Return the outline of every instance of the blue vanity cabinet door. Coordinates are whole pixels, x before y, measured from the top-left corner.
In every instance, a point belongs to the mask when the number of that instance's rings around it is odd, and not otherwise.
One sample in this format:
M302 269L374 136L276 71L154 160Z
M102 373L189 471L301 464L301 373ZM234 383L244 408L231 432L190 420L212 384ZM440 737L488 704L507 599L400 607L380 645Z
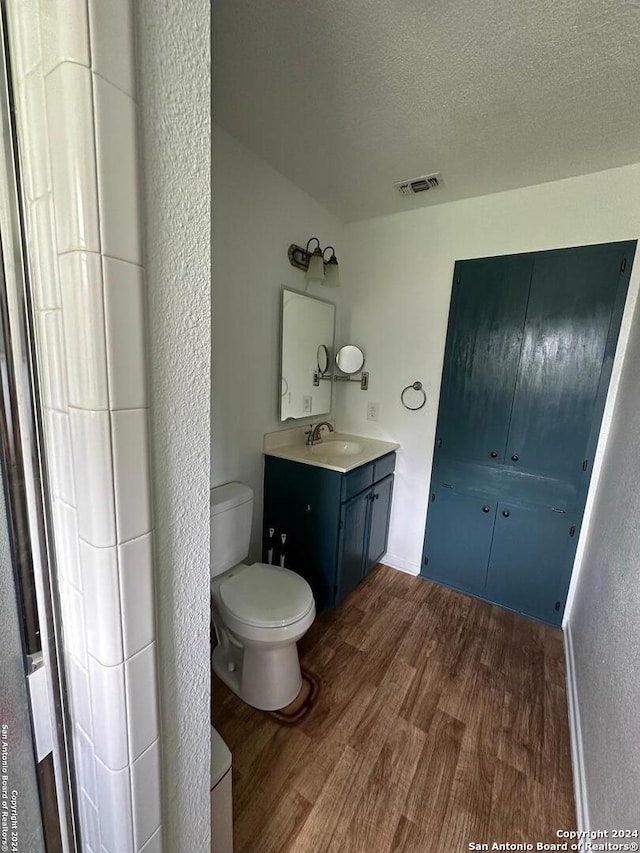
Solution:
M369 527L367 539L367 551L365 556L364 575L366 576L379 561L386 552L387 548L394 477L392 473L374 485L370 491Z
M336 583L338 536L342 475L337 472L292 461L266 456L265 463L263 528L263 561L267 561L268 529L274 527L276 535L276 558L282 532L288 539L284 546L285 566L303 576L312 588L318 612L333 607Z
M587 449L594 419L598 428L601 414L596 408L614 307L621 283L626 293L624 262L626 244L610 244L536 253L509 432L506 463L514 469L576 482L583 478L583 465L588 464ZM617 338L617 327L609 350L612 358Z
M338 563L336 597L335 603L339 604L360 582L364 576L364 563L369 523L369 514L373 489L369 489L356 496L341 505L340 522L340 535L338 551Z
M438 489L432 495L428 510L422 570L422 576L472 594L483 595L492 540L496 509L496 500L477 495L461 493L452 489Z
M436 455L485 462L489 465L498 465L504 461L510 414L518 366L533 261L529 255L458 261L455 268L436 434Z
M570 513L556 513L551 506L537 507L520 506L514 503L499 503L497 512L485 593L486 598L505 607L556 625L561 624L577 538L575 517Z

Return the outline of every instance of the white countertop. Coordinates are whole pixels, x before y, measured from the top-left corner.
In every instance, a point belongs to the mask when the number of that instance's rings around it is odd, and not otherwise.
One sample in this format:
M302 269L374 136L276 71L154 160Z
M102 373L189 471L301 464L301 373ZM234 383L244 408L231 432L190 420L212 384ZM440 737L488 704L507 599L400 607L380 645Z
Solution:
M396 443L335 432L327 435L324 431L322 441L312 446L302 443L299 439L299 430L281 431L283 438L286 431L292 433L292 443L280 444L270 439L278 434L272 433L265 437L263 454L327 469L345 473L398 449L400 445Z

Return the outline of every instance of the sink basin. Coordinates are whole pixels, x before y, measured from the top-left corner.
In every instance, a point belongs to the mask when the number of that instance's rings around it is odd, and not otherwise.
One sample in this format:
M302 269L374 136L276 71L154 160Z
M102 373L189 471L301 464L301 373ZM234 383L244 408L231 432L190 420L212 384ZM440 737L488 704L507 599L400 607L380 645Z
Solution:
M356 455L362 452L363 448L362 444L358 442L349 440L329 440L313 446L311 449L312 454L320 456L333 456L346 457Z

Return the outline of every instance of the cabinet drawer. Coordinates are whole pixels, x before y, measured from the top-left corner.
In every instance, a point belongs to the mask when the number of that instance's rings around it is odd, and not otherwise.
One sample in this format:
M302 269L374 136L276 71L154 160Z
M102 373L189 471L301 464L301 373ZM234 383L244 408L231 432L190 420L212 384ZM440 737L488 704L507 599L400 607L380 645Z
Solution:
M395 471L396 456L395 452L392 452L374 462L374 478L373 482L377 482Z
M341 501L345 501L349 499L370 486L374 481L374 462L363 465L344 475L342 480Z

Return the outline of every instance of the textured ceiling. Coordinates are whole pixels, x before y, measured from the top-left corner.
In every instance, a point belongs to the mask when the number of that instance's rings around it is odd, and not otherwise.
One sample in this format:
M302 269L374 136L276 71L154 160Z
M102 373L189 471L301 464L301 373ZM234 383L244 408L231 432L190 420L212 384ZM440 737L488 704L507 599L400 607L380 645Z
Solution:
M640 161L640 0L318 0L213 0L213 119L256 153L346 221L538 183ZM446 187L410 198L399 196L393 181L441 171Z

